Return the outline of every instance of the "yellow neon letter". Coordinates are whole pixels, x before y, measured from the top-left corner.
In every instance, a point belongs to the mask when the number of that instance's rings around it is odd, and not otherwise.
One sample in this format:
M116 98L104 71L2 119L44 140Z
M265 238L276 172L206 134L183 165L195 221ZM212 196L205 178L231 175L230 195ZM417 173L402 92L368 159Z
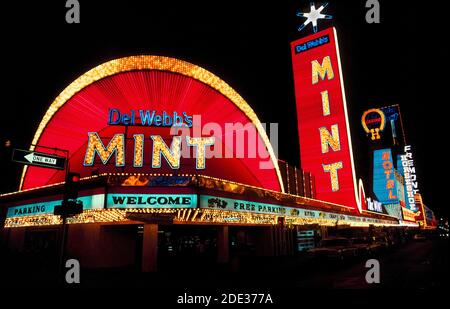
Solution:
M161 168L161 153L163 154L166 160L172 169L178 169L180 165L181 147L181 137L176 135L173 139L170 149L167 145L162 138L158 135L152 135L151 137L153 141L152 164L152 168Z
M201 138L203 137L192 138L188 136L186 136L187 144L190 146L195 146L196 148L196 169L204 169L206 165L205 158L206 150L206 146L209 146L214 145L215 139L214 137L209 137Z
M329 164L322 164L323 168L325 172L329 172L330 174L332 189L333 192L339 191L339 186L338 173L337 171L343 167L342 161L340 161L335 163Z
M325 75L327 75L329 81L330 80L334 78L334 73L332 68L331 61L329 56L327 56L323 58L322 64L321 64L316 60L315 60L311 62L312 66L312 85L316 84L319 80L319 75L322 81L325 79Z
M102 141L96 132L88 132L88 145L86 151L84 162L84 166L92 166L94 162L96 152L98 154L103 164L107 164L112 154L116 153L116 166L125 166L125 153L124 149L125 145L124 140L124 134L117 134L111 139L106 149Z
M326 90L321 92L322 104L323 116L327 116L330 115L330 110L329 101L328 90Z
M133 166L136 167L142 167L143 165L143 159L144 139L144 135L142 134L135 134L134 137L135 142L134 147L134 153Z
M321 127L319 128L321 144L322 153L326 153L329 152L329 146L331 146L332 150L335 151L339 151L340 149L340 144L339 133L338 124L335 124L331 126L332 133L330 135L330 133L326 127Z

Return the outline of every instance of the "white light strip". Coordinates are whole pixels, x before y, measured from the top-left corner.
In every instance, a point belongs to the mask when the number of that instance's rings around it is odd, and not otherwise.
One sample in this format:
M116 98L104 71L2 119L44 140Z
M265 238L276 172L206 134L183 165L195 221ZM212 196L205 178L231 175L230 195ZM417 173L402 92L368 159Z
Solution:
M399 220L398 217L392 216L387 214L381 213L376 212L367 210L363 210L362 212L367 213L365 212L375 214L383 216L385 216L393 218L397 220Z
M344 111L346 123L347 134L349 149L351 161L352 177L353 175L354 193L355 201L358 207L359 213L362 213L362 205L358 199L359 195L355 171L353 154L351 134L350 129L348 117L347 106L344 83L343 78L343 72L341 66L340 56L339 49L337 33L335 27L333 27L333 32L334 32L336 52L337 54L338 65L340 76L341 89L344 108Z
M414 223L405 221L399 221L399 226L404 226L415 227L419 227L419 224L418 223Z

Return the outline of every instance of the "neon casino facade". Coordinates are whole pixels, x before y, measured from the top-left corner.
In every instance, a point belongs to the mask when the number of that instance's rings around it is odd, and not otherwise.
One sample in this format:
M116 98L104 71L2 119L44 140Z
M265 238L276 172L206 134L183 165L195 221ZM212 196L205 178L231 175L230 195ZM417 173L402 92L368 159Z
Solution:
M303 42L292 42L295 76L299 76L295 68L309 62L309 81L313 84L330 82L327 95L320 85L315 93L319 99L320 117L327 119L330 106L337 116L331 116L336 123L327 128L328 122L312 130L321 134L313 149L324 161L309 161L311 153L302 152L303 171L277 159L264 127L248 103L224 81L205 69L184 61L167 57L143 55L116 59L97 66L75 80L50 105L35 133L30 150L48 152L43 146L68 150L70 170L81 174L79 198L83 203L83 213L69 218L67 251L87 267L123 266L135 263L137 257L143 271L156 271L163 248L174 246L172 237L185 238L189 235L197 239L211 237L218 262L227 262L233 252L232 244L251 239L257 255L285 255L295 253L296 231L304 226L326 227L331 226L398 226L399 220L389 215L366 212L354 176L348 125L342 78L337 67L338 55L332 55L330 64L320 53L320 47L313 50L318 61L311 70L311 59L297 63L296 47ZM3 237L9 248L21 251L33 233L57 231L61 224L61 217L53 215L54 206L61 204L65 171L29 166L24 166L19 191L0 195L4 221ZM236 137L242 129L237 124L249 124L254 130L254 144L244 139L244 153L237 156ZM305 104L318 103L313 99L296 97L300 115L300 100ZM299 118L300 136L305 132L302 121L309 127L308 120ZM331 82L330 74L334 74L341 85ZM334 44L334 29L324 35L332 39ZM231 124L238 128L230 133L226 126ZM307 149L302 143L313 142L300 139L302 149ZM249 155L253 150L257 147L257 155ZM325 162L330 158L341 163ZM334 72L326 71L327 64ZM341 184L340 192L336 182Z

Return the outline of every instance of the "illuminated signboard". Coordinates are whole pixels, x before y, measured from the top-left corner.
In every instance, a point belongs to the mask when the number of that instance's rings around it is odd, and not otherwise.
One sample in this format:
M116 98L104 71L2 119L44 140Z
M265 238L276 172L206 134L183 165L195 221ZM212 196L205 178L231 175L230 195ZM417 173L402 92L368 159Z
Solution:
M21 205L16 206L8 208L7 214L7 218L21 217L43 215L49 214L53 214L55 206L61 205L63 200L55 200L53 201L48 201L44 202L32 203ZM104 194L95 194L97 195L79 197L78 200L83 201L83 210L90 209L100 209L104 208Z
M427 206L423 205L425 220L424 219L425 225L426 227L430 227L437 226L437 220L435 216L433 211L429 208Z
M406 206L405 205L405 201L404 186L403 178L400 173L395 170L394 170L397 193L398 201L395 203L384 204L383 206L386 211L388 215L395 217L401 220L402 218L402 212L401 208Z
M398 203L397 189L396 182L394 166L393 162L391 149L382 149L374 151L373 168L373 190L379 202L384 203L382 204Z
M289 210L293 214L297 214L297 209L271 204L246 201L212 196L206 195L200 195L200 208L211 208L216 209L258 213L271 214L283 216L289 215Z
M385 148L393 146L405 146L405 140L399 104L380 108L373 108L366 111L362 114L361 122L364 130L372 142L377 142L378 148Z
M132 110L128 113L121 112L121 109L110 108L108 116L108 125L116 125L131 126L138 125L142 126L171 127L182 127L180 126L192 127L193 123L193 116L187 115L187 112L178 113L175 111L170 113L165 111L161 113L155 110Z
M94 175L124 173L133 174L171 175L175 174L194 175L200 174L280 192L284 190L276 156L264 127L248 103L224 81L209 71L188 62L163 56L141 55L115 59L94 67L67 86L50 105L35 133L30 150L40 151L42 147L57 147L68 151L71 170L80 173L82 178ZM65 177L64 171L47 170L32 166L23 169L20 188L22 190L63 182Z
M312 40L308 40L307 42L298 44L295 45L295 54L299 54L299 53L307 51L311 49L322 45L327 44L330 42L329 35L324 35Z
M425 210L421 195L422 194L416 194L415 197L415 203L418 210L415 214L416 221L425 222L426 225L426 223L424 218L425 212Z
M379 201L373 200L369 197L366 198L367 204L367 210L380 213L383 213L383 205Z
M216 209L225 211L248 212L263 214L277 215L278 216L285 217L311 219L321 219L336 222L340 221L344 222L363 223L377 223L392 224L392 221L383 220L381 219L355 216L334 213L322 211L304 209L251 201L233 199L207 195L200 195L199 202L199 207L205 209Z
M93 166L97 154L105 166L115 153L115 167L125 167L125 152L126 138L124 134L115 134L106 146L105 146L97 132L88 132L88 142L84 159L84 166ZM151 167L154 168L161 168L162 155L171 169L179 169L180 167L183 136L174 136L170 148L160 135L150 135L150 139L153 141ZM206 150L207 146L214 145L215 137L200 137L192 138L189 136L185 136L186 144L189 148L191 146L196 148L196 169L205 169L206 165ZM144 134L133 134L134 143L133 160L133 167L140 168L143 166L144 158L144 152L145 138Z
M386 123L385 116L383 112L379 109L370 109L363 113L362 120L361 119L362 123L364 129L366 133L371 135L370 136L371 140L377 140L381 138L380 133L384 130Z
M406 207L411 210L415 212L419 210L415 202L415 195L419 193L419 191L416 172L414 164L413 155L411 151L411 146L407 144L404 148L404 155L401 155L401 160L404 179L405 184L406 200Z
M402 206L401 210L402 209L403 220L406 221L416 222L416 217L414 212L409 210L410 209L404 208Z
M193 194L107 194L107 208L193 208L197 207L197 195Z
M397 203L393 203L391 204L384 204L383 206L389 216L391 216L401 220L402 218L402 212L401 208L403 208Z
M392 146L402 146L405 144L405 140L399 104L380 108L373 108L368 110L363 113L361 120L362 125L365 131L372 141L381 142L380 147L386 148Z
M297 110L301 160L302 169L312 173L315 178L317 199L361 209L361 204L356 183L350 133L341 67L336 32L333 27L298 40L291 43L295 91Z
M386 139L386 143L389 143L394 146L405 146L405 138L402 121L401 117L400 106L398 105L389 106L383 107L381 109L386 118L386 122L388 127L386 130L389 130L389 134L385 133ZM387 139L388 135L389 137L391 138Z
M214 145L215 137L198 137L194 138L189 136L173 136L172 142L170 148L160 135L149 135L153 143L151 164L152 168L161 168L162 155L168 164L172 169L179 169L181 157L182 139L186 140L186 147L196 147L196 169L205 169L206 165L206 151L208 146ZM179 115L175 112L171 113L164 111L160 115L156 111L144 110L137 111L133 110L128 113L124 113L117 109L110 109L108 117L108 125L139 126L149 126L174 128L179 127L192 127L193 123L192 116L188 116L185 111ZM120 133L113 136L106 147L97 132L89 132L86 152L83 164L86 166L93 166L97 154L103 164L107 164L113 155L115 155L115 166L120 167L125 166L126 142L126 135ZM133 158L133 167L139 168L143 167L145 139L145 134L133 134L134 145Z
M402 207L406 207L405 197L405 193L404 180L402 174L403 173L399 171L395 171L395 177L396 181L397 193L399 204Z

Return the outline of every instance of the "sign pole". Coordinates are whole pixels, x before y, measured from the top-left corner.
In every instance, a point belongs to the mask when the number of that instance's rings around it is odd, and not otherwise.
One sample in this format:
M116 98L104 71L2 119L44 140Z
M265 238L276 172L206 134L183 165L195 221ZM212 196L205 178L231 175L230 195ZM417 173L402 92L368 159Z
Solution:
M62 224L60 252L58 270L58 281L63 285L65 281L64 274L65 267L66 245L68 232L67 219L67 215L63 213L61 216L62 220ZM67 177L69 173L69 151L65 150L67 157L67 158L65 166L65 179L67 182ZM64 198L63 197L62 205L63 207L65 202L66 202Z
M12 161L28 165L56 169L65 170L65 177L66 183L69 172L69 151L64 149L33 144L32 143L33 150L28 150L14 149L13 154ZM63 276L64 272L67 236L68 232L67 221L68 214L61 212L62 224L60 235L60 248L58 265L57 276L58 274L57 282L63 284L64 284ZM45 153L35 151L36 148L41 148L50 150L63 152L66 157ZM61 208L67 207L67 201L65 196L62 202Z
M58 281L62 286L64 283L64 271L65 265L64 261L65 261L66 250L67 234L68 234L67 227L67 219L66 215L61 215L62 221L61 239L60 242L61 243L60 248L59 256L58 269Z

